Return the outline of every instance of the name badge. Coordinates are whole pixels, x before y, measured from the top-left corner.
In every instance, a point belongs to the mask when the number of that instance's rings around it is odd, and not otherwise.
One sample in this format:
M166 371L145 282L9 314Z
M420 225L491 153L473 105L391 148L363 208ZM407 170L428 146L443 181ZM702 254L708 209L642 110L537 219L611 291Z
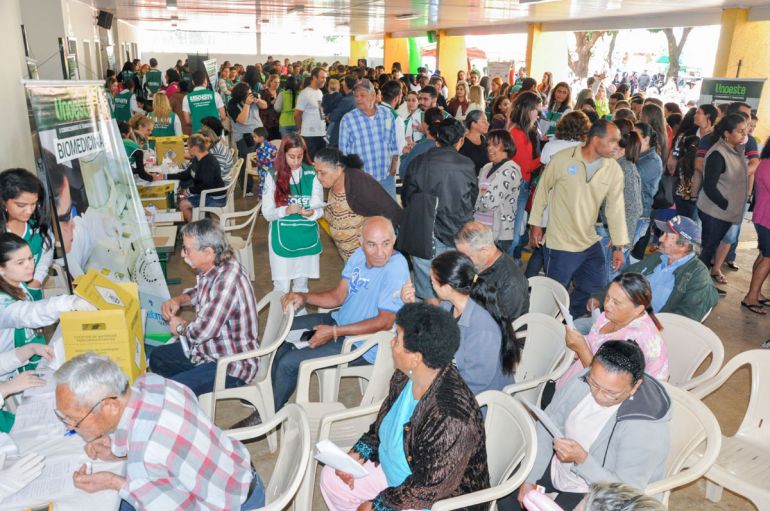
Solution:
M574 165L570 165L567 170L568 174L572 176L576 175L578 171L578 168Z

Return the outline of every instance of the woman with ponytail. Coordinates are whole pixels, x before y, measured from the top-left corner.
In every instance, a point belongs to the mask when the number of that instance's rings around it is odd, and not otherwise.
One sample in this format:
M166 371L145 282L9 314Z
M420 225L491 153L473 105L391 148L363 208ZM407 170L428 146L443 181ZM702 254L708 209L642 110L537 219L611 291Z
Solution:
M479 283L473 263L468 257L457 251L450 250L435 257L431 264L431 281L433 289L440 301L440 307L451 313L460 328L460 345L454 357L455 364L461 376L475 395L487 390L499 390L514 382L512 374L516 363L511 363L512 358L518 360L520 350L515 340L510 322L498 322L478 298L478 288L484 285ZM402 298L405 303L414 303L416 299L414 287L410 281L402 288ZM483 297L487 298L491 294L482 290ZM510 353L512 347L516 354ZM492 297L496 297L496 293L491 293Z
M360 245L361 239L361 227L366 217L385 216L397 227L403 210L372 176L363 171L363 163L357 154L345 155L337 148L328 147L317 151L313 163L317 178L324 189L329 189L328 202L324 209L324 216L329 224L331 236L342 258L345 263Z
M640 134L641 142L640 153L636 165L641 179L642 191L642 215L637 224L636 231L633 235L631 242L634 246L632 253L634 261L642 259L649 239L649 229L653 203L661 181L663 170L663 162L658 152L658 133L647 123L640 122L635 124L635 131Z
M577 360L557 382L557 389L590 365L594 355L603 343L609 340L622 339L636 342L643 352L645 360L645 372L662 381L668 380L669 374L667 347L660 333L662 327L652 310L652 291L649 283L643 275L636 273L622 273L613 279L605 296L603 309L590 331L585 337L576 330L567 328L565 339L568 347L575 352Z
M274 169L266 174L262 196L262 214L270 224L268 238L269 258L274 288L283 292L308 292L308 278L318 278L321 245L317 222L323 213L323 189L309 160L304 140L296 133L291 133L283 137L275 159Z

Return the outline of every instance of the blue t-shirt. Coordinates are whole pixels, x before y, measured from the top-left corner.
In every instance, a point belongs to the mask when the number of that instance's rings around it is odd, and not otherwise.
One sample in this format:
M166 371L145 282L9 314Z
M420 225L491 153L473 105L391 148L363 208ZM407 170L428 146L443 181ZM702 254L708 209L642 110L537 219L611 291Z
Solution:
M395 313L403 306L400 294L402 288L409 278L408 265L405 258L395 251L384 267L371 267L367 265L363 249L359 247L348 260L342 272L342 277L348 281L348 295L339 310L332 313L333 318L339 326L355 323L376 317L380 310ZM373 363L376 356L376 349L372 349L363 356L368 362Z
M381 466L386 476L388 487L398 487L412 473L406 458L404 450L404 425L410 421L413 413L419 401L414 398L412 391L412 382L410 379L401 392L399 396L382 421L379 428L379 441L378 453Z

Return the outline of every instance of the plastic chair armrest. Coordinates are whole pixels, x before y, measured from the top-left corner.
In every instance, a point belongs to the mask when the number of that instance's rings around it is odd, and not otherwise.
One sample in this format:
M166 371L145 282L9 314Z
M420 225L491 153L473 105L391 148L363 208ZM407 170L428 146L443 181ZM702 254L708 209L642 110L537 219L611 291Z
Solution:
M332 412L324 415L321 419L319 425L319 429L318 440L328 439L332 428L334 424L342 421L364 417L368 415L373 415L375 419L381 407L382 401L378 403L366 406L358 407Z
M310 378L312 373L320 369L335 367L349 362L361 357L371 348L377 344L375 340L370 339L363 342L361 346L355 350L349 353L306 360L300 364L295 403L310 402L309 397Z

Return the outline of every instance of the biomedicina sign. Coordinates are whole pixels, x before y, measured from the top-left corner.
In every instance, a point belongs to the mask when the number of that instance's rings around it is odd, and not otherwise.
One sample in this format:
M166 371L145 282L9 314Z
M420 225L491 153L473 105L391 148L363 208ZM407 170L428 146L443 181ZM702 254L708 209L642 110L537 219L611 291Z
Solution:
M754 111L758 108L760 98L765 79L741 79L719 78L704 78L701 89L701 95L699 100L699 104L710 103L718 104L737 101L744 102L750 105Z

